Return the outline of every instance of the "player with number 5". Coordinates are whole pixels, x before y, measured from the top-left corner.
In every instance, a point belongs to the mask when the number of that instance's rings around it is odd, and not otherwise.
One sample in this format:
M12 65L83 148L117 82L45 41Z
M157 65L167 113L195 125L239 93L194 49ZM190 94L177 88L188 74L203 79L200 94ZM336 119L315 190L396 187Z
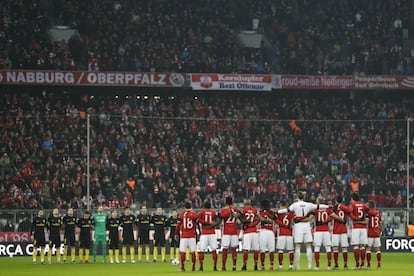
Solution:
M369 210L367 212L367 217L363 220L354 222L357 224L367 225L368 227L367 233L368 237L368 245L366 253L367 265L368 270L371 265L371 257L372 253L371 251L373 247L376 252L377 262L377 269L381 269L381 253L380 249L381 245L381 239L380 241L381 234L382 228L383 230L382 218L381 214L379 210L375 209L375 203L371 199L368 203Z
M365 203L360 201L360 197L358 193L355 192L351 194L351 203L352 211L350 217L354 222L352 227L351 236L351 244L353 247L353 251L356 264L354 269L359 269L364 267L365 257L366 251L366 247L368 243L367 230L367 224L357 223L365 220L368 208Z

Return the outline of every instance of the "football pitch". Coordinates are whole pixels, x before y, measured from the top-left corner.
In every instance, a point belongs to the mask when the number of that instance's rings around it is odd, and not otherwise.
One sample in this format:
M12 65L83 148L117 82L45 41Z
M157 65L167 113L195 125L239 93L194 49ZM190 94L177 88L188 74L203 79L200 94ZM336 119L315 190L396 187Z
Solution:
M31 257L1 257L0 260L1 275L9 275L13 276L18 275L43 276L50 275L56 276L93 275L98 275L102 276L107 275L115 276L138 275L183 275L187 274L196 275L214 275L218 274L225 275L268 275L272 274L299 275L305 274L344 275L354 274L371 276L386 275L396 275L401 276L414 274L414 253L383 253L381 270L376 270L376 259L373 255L372 266L374 267L369 270L345 270L340 266L340 270L330 271L326 270L326 258L325 254L321 254L321 270L317 271L313 270L307 270L306 260L305 254L302 254L301 271L288 271L286 264L283 270L268 271L268 263L265 271L253 271L252 256L249 254L249 261L247 271L240 271L242 263L242 255L238 254L237 271L231 271L231 257L227 261L227 271L220 271L214 272L212 268L211 255L207 254L205 259L204 272L198 271L199 265L197 264L195 273L191 271L191 262L185 262L186 272L179 272L179 266L174 266L169 262L163 263L159 262L153 263L134 263L116 264L102 263L102 257L98 255L98 262L95 264L84 264L74 263L59 264L53 263L50 265L45 264L41 265L38 258L38 264L34 265ZM351 269L354 264L352 253L350 253L348 265ZM221 269L221 255L219 255L218 268ZM277 263L277 255L275 255L275 260ZM51 261L56 261L54 256ZM340 256L340 264L342 259Z

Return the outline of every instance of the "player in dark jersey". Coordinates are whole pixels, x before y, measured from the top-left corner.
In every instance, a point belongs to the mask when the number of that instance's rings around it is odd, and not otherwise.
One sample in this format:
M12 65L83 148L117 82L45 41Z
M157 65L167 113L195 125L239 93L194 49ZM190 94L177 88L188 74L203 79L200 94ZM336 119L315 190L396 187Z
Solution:
M108 244L109 254L110 264L114 263L114 255L115 257L115 262L119 264L119 241L120 243L119 236L119 226L121 225L121 221L118 217L118 212L114 209L112 210L111 211L111 215L107 222L106 228L109 230L109 240Z
M151 218L151 222L154 226L155 233L154 238L154 247L153 252L154 258L154 262L158 261L157 260L159 248L161 248L161 256L162 262L166 262L166 245L165 232L167 228L167 220L166 216L163 215L163 211L162 208L157 208L156 211L155 215Z
M169 237L170 255L170 261L174 260L175 259L179 259L179 240L175 239L174 235L179 217L176 209L172 209L171 215L167 220L167 227L169 227L170 239Z
M135 263L135 241L134 234L135 216L131 214L130 206L126 206L128 207L125 207L124 213L120 218L122 230L122 259L123 257L122 263L126 263L127 250L127 246L129 246L129 251L130 255L131 263Z
M53 247L54 245L56 251L57 263L60 263L61 257L60 249L61 243L60 232L62 228L63 223L62 220L59 215L59 211L56 207L52 212L52 216L48 218L47 226L49 233L49 243L48 260L48 264L51 264L51 259L53 251Z
M44 254L46 242L45 234L45 230L47 226L47 220L44 216L44 212L41 208L37 213L37 216L33 219L31 227L31 238L33 242L33 264L37 264L36 263L37 252L40 247L40 254L41 262L43 265L44 261Z
M78 219L77 225L80 229L79 248L79 262L82 263L84 262L87 263L89 262L90 249L92 241L91 237L91 233L93 222L91 218L90 212L86 211L85 211L82 217ZM85 256L84 260L83 256Z
M64 263L66 262L69 246L70 248L71 262L74 263L75 261L75 251L76 247L75 242L76 244L75 235L75 228L77 219L73 214L73 210L74 209L70 208L67 211L67 215L63 217L64 237L64 246L65 244L64 250L63 261Z
M149 235L149 234L151 218L147 211L147 207L143 204L140 209L140 214L137 216L136 223L138 227L138 234L139 238L138 249L138 261L142 261L143 246L145 246L145 250L146 260L148 262L150 261L149 257L150 257Z

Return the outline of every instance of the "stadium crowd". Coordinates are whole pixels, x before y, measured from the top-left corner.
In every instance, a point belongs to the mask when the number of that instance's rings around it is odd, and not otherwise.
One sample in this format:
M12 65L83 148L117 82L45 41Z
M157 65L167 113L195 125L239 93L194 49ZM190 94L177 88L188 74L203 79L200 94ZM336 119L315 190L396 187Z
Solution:
M373 103L373 94L322 94L301 92L300 97L294 93L262 96L246 95L181 95L159 97L98 95L43 91L43 93L4 93L0 95L2 106L0 120L1 140L0 175L0 204L3 209L44 207L51 208L84 207L87 201L87 165L86 114L90 114L90 193L94 206L101 204L111 207L145 203L150 207L176 208L189 199L197 209L207 200L215 208L220 207L225 197L232 196L237 204L249 197L255 206L265 197L275 204L281 200L291 200L298 190L307 190L310 201L319 196L330 202L338 195L346 197L353 191L359 191L365 200L374 199L379 207L404 207L406 203L406 146L406 117L412 115L410 96L402 100L378 93ZM410 195L413 191L413 182L410 178ZM393 119L388 123L382 119Z
M320 1L286 0L274 2L270 0L256 1L234 1L222 0L195 2L190 0L118 1L81 1L77 0L63 1L19 1L5 0L0 10L3 16L0 20L0 68L33 69L150 71L267 73L306 74L413 74L414 51L409 43L412 36L407 27L412 23L413 3L407 0L381 1ZM238 43L237 32L244 29L252 29L264 34L270 42L263 41L261 49L245 48ZM52 25L64 25L76 29L80 34L67 40L52 41L46 32Z
M315 220L316 232L319 224L314 212L327 212L343 226L344 218L332 216L341 207L353 216L364 208L371 219L382 220L376 207L405 208L407 197L414 208L414 179L406 176L406 154L407 118L413 116L412 99L408 94L390 95L379 92L343 93L297 92L258 95L200 94L184 91L156 96L137 95L96 93L76 88L69 92L56 89L23 88L17 93L6 86L0 96L0 207L4 209L54 209L47 223L42 210L34 218L31 230L35 246L45 247L45 225L52 229L48 245L60 246L62 225L58 210L85 209L89 200L87 157L90 153L90 208L98 208L98 216L84 212L82 219L68 214L73 227L87 228L81 245L88 263L92 223L100 223L100 238L95 237L93 255L96 263L97 241L101 243L104 259L106 263L106 229L119 239L119 227L128 221L131 262L135 262L134 224L147 223L139 232L142 239L142 229L148 231L150 222L159 227L159 237L165 237L166 217L161 215L162 208L177 209L183 206L182 222L190 214L195 222L204 225L200 235L211 234L223 219L222 266L224 271L228 254L232 256L235 271L238 240L237 217L243 225L244 234L256 234L260 222L260 261L264 270L264 252L268 250L273 271L275 243L263 246L262 242L274 241L273 225L278 217L295 213L290 219L298 228ZM226 0L208 1L172 0L135 1L121 0L16 1L4 0L0 8L0 69L82 70L97 71L258 73L303 74L413 74L414 49L410 46L413 3L407 0L377 1L330 1L282 0L244 1ZM238 43L237 32L248 29L266 35L259 49L246 48ZM372 243L366 252L366 241L352 242L357 268L370 266ZM54 41L47 30L54 25L65 25L78 31L71 39ZM258 270L259 250L243 246L243 270L246 270L248 251L254 250L254 270ZM338 269L338 249L333 248L334 265L330 248L325 247L328 257L328 269ZM191 223L189 247L195 271L195 223ZM110 262L119 262L119 241L109 243ZM294 202L305 198L310 201L306 215L299 216ZM290 270L295 259L299 270L300 247L289 248ZM109 223L103 207L125 207L126 213L120 217L112 208ZM9 217L4 226L0 222L0 231L15 231L17 225ZM363 232L368 221L356 216L350 218ZM179 245L181 270L184 270L186 246ZM18 231L28 231L28 215L17 226ZM312 249L306 240L308 267L312 269ZM129 207L141 206L139 219L129 213ZM203 270L205 243L199 252L200 270ZM315 269L319 269L319 245L315 245ZM377 267L381 268L381 252L376 245ZM162 261L165 261L165 240L160 244ZM342 199L349 200L352 194L352 207L342 205ZM122 244L122 261L126 262L126 244ZM143 206L158 210L150 217ZM179 223L176 235L190 224ZM231 234L225 232L229 220L233 223ZM218 220L210 208L221 209ZM243 211L233 209L233 199L236 206L244 204ZM377 227L374 233L378 243L381 229ZM149 262L148 240L143 242ZM136 249L141 262L143 246ZM252 206L262 206L260 216ZM193 212L192 207L204 210L199 214ZM279 258L283 258L283 249L278 247ZM202 221L206 214L212 215L209 221ZM74 263L74 237L71 256ZM217 252L213 257L216 271ZM39 254L44 259L44 247ZM47 260L51 264L51 250Z
M376 75L387 74L411 74L413 70L413 57L412 48L407 45L408 33L409 26L412 21L412 11L413 7L410 1L399 0L386 2L370 1L279 1L275 2L270 0L260 1L244 1L245 10L241 17L251 20L255 19L259 21L260 28L272 42L279 57L278 70L288 74L348 74L359 73Z
M410 101L400 102L384 97L375 105L367 95L359 96L275 96L271 104L266 97L238 96L199 97L196 101L193 95L143 99L107 96L83 97L77 100L63 92L55 94L44 91L44 95L1 93L1 121L2 153L0 160L0 203L2 208L77 207L86 205L86 113L100 115L91 117L91 196L95 204L124 205L147 200L150 206L176 207L189 198L197 208L206 199L218 208L225 196L233 195L238 203L248 196L256 204L264 197L272 198L274 202L290 198L300 189L309 189L314 199L319 194L328 199L357 190L367 199L374 199L380 207L405 207L405 146L401 144L405 136L405 122L384 123L364 120L403 119L411 115ZM300 74L349 74L357 72L368 74L411 74L413 53L408 44L410 37L406 26L411 23L411 1L397 0L385 3L376 1L277 1L208 1L133 1L46 1L6 1L0 6L0 69L106 70L269 73L271 63L277 73ZM253 29L266 35L271 41L272 55L265 50L244 49L238 44L235 33L242 29ZM52 41L46 31L54 24L71 26L80 33L67 41ZM321 120L356 120L352 121L322 123ZM322 111L314 106L326 107Z

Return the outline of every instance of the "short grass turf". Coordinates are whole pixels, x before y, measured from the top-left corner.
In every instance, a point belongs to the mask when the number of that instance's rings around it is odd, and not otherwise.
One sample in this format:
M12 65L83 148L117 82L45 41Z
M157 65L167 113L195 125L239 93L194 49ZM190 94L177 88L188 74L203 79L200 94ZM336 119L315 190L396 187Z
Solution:
M17 275L43 276L50 275L56 276L93 275L107 276L146 275L175 275L196 274L205 276L214 274L229 275L259 275L282 274L293 276L306 274L343 275L355 274L368 276L391 275L403 276L404 275L414 275L414 253L383 253L381 270L376 270L376 259L373 253L372 269L368 270L352 270L354 263L352 252L349 255L349 264L350 270L344 270L341 265L339 270L329 271L326 268L326 255L321 253L321 270L317 271L313 270L307 270L306 257L303 253L301 257L301 271L287 271L287 264L282 271L268 271L269 266L267 261L265 271L253 271L252 255L250 253L247 271L240 271L242 264L242 254L238 253L237 270L232 272L231 259L230 255L227 261L227 270L214 272L212 266L211 255L207 254L205 258L204 272L198 271L200 265L197 263L195 272L191 272L191 262L185 262L186 272L179 272L180 266L173 266L168 260L166 263L156 262L148 263L144 262L140 263L111 264L102 262L102 257L98 255L98 260L96 264L86 264L72 263L60 264L52 263L51 265L45 264L41 265L38 260L38 264L32 264L32 257L0 257L0 275L8 275L12 276ZM219 255L218 264L218 269L221 270L221 255ZM56 261L56 257L52 257L52 262ZM284 264L287 260L287 256L285 255ZM277 254L275 254L275 259L277 263ZM268 254L266 258L268 262ZM342 259L340 256L340 264Z

